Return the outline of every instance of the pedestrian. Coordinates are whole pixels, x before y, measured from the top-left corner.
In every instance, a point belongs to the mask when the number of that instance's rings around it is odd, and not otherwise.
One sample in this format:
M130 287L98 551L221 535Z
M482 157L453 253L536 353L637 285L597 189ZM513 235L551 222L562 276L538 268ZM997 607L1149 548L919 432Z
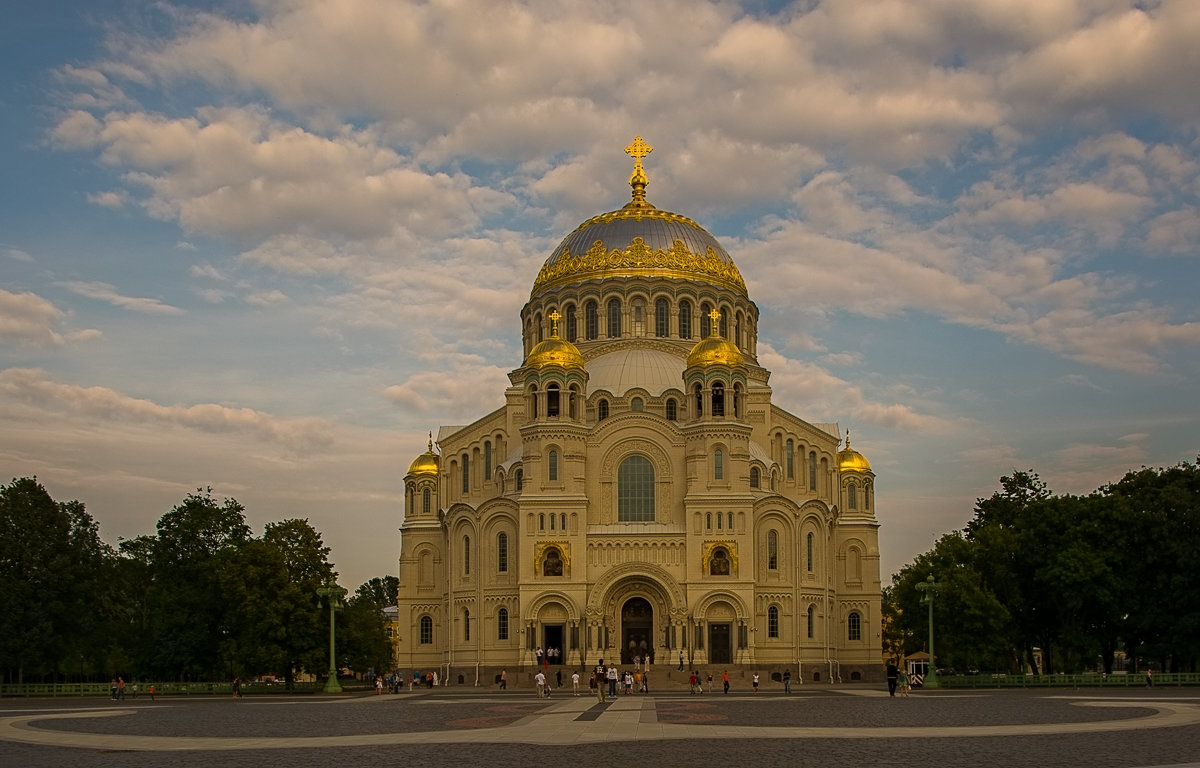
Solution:
M626 695L631 695L633 691L633 675L627 670L625 670L623 678L624 686L624 691Z
M593 672L592 678L595 686L598 701L602 703L605 701L605 694L604 690L605 684L606 671L603 659L600 659Z
M578 671L573 671L571 678L573 689L573 695L577 697L580 695L579 690L580 676Z
M642 693L648 693L648 670L643 672L641 678L641 687L640 689Z
M383 689L383 678L378 676L377 676L375 681L376 695L382 695Z
M684 664L684 655L682 650L679 652L678 671L683 671L685 667Z
M240 687L240 677L236 676L233 678L232 689L232 698L241 698Z
M711 693L713 690L713 675L711 671L707 674L707 685L708 693Z
M606 678L609 686L608 695L615 698L617 695L617 691L618 673L614 665L610 665L606 672Z
M642 673L640 669L634 672L634 688L638 693L642 692Z
M131 687L132 696L136 700L139 690L138 685L135 681Z
M118 687L117 678L115 677L110 680L110 697L113 701L117 700L117 695Z
M507 676L506 669L502 669L500 675L499 684L500 690L507 690Z
M897 687L899 692L902 697L908 697L910 690L910 682L907 673L903 670L898 670Z
M730 686L729 677L727 670L724 670L722 674L723 689L723 693L728 694Z
M897 666L894 662L889 661L886 668L887 683L890 696L894 697L896 692L898 673L899 671Z
M790 670L786 670L783 674L783 678L785 693L791 694L791 675Z
M753 673L752 680L753 692L755 695L758 693L759 685L759 673Z
M1153 687L1153 680L1152 669L1147 668L1146 673L1146 687Z
M546 695L546 678L544 673L539 669L534 678L537 698L544 698Z
M150 684L148 691L148 693L152 701L156 700L155 699L155 684Z
M126 686L125 682L121 676L118 676L117 681L117 695L118 699L123 701L125 697Z
M541 647L537 646L535 650L535 654L538 667L542 665L544 653Z
M697 679L695 671L692 671L689 676L689 693L694 695L696 691L695 691Z

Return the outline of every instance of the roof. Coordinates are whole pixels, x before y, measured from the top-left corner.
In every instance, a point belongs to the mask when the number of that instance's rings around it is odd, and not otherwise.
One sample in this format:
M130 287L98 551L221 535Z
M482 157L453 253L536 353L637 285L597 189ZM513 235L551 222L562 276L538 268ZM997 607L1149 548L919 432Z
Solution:
M615 351L596 357L587 363L588 379L588 395L603 389L615 396L622 396L631 388L642 388L652 396L659 396L669 389L682 390L685 361L680 356L661 350L629 348Z

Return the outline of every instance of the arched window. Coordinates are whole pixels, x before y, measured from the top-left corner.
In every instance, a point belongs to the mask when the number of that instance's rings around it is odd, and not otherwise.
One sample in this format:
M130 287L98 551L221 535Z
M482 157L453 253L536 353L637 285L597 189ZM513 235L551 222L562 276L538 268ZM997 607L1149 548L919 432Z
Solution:
M558 480L558 451L553 449L548 452L548 480L553 482Z
M703 394L700 384L696 384L694 388L695 404L695 414L696 418L700 418L703 414Z
M552 531L556 529L556 517L552 512L549 516L550 528Z
M544 331L541 313L537 313L534 320L536 334L536 338L539 343L544 340Z
M810 490L815 490L817 485L817 456L815 451L809 452L809 479L808 484Z
M422 512L426 515L430 514L431 510L431 491L428 487L422 490Z
M514 482L515 484L515 490L520 493L523 489L523 470L518 468L515 472Z
M700 335L701 339L705 339L712 335L712 328L711 319L709 315L712 310L711 305L706 302L701 304L700 309Z
M847 490L847 504L849 509L853 510L857 509L857 485L854 483L849 483Z
M471 567L471 545L469 536L465 536L463 539L463 571L464 575L469 575Z
M577 419L577 403L579 399L579 390L576 385L572 385L568 392L568 418L572 420Z
M529 401L530 403L530 417L535 420L539 418L539 402L538 389L536 385L530 387Z
M603 399L598 402L597 409L597 418L599 422L609 417L609 402Z
M547 386L546 396L547 398L547 418L558 418L560 415L560 390L558 384L552 383Z
M462 478L461 489L463 494L469 493L470 485L469 458L468 454L464 453L462 456Z
M723 529L724 525L723 526L724 516L722 513L718 512L716 516L717 524L717 529L719 530Z
M806 569L809 573L813 571L814 553L814 534L810 532L807 534L806 541Z
M655 332L657 337L665 337L669 336L669 302L664 298L658 298L655 303Z
M469 609L463 608L463 638L464 642L470 642L470 613Z
M422 615L419 621L419 644L432 644L433 640L433 619L428 615Z
M734 513L731 511L727 513L727 526L731 531L734 527Z
M679 337L682 339L692 339L692 307L690 301L684 300L679 303Z
M727 309L720 309L719 328L719 335L724 338L729 339L728 326L728 313Z
M538 526L539 530L545 530L545 513L540 513L538 517Z
M724 417L725 413L725 389L723 384L719 382L715 382L712 386L712 415L715 417Z
M607 307L607 334L608 338L619 338L621 335L621 304L619 299L614 298L609 300Z
M655 489L653 465L645 456L633 455L623 460L618 469L618 522L646 522L655 520Z
M566 340L574 343L577 338L577 321L575 304L568 304L564 309L564 313L566 322L565 335Z
M666 401L666 405L665 407L667 420L672 421L676 421L678 417L678 409L676 400L674 398L670 398Z
M767 634L768 638L779 638L779 608L773 605L768 608L767 621Z
M500 607L497 612L497 640L509 640L509 614L506 608Z
M492 480L492 445L490 441L485 441L484 448L484 464L483 468L485 480Z
M750 486L752 489L756 489L760 488L760 470L756 467L752 467L750 471Z
M871 492L872 486L869 484L864 484L863 493L864 498L863 505L864 510L867 510L871 508Z
M634 412L639 412L643 411L644 407L644 403L642 399L636 397L631 400L630 409Z
M723 547L718 547L713 550L709 563L710 575L717 576L726 576L730 575L731 569L731 563L728 551Z
M567 517L566 513L560 513L560 529L566 532L567 526Z
M724 469L723 452L719 449L715 449L713 456L713 462L714 480L724 480Z
M506 532L500 532L497 537L497 570L501 573L508 573L508 537Z
M848 641L857 641L861 640L861 615L857 612L851 612L847 618Z
M786 475L789 480L794 479L795 475L795 461L794 448L795 448L793 440L789 438L786 442Z
M544 552L543 561L543 576L553 577L554 576L563 576L563 560L560 552L557 548L551 547Z
M767 568L775 571L778 567L778 534L776 530L772 529L767 532Z
M706 529L712 530L712 513L706 513Z
M646 335L646 322L645 318L646 310L645 300L638 298L631 302L631 335L638 337L642 337Z
M587 340L594 340L599 338L598 309L597 301L588 301L585 305L585 335Z
M815 605L810 605L807 612L807 637L810 639L814 638L815 634Z

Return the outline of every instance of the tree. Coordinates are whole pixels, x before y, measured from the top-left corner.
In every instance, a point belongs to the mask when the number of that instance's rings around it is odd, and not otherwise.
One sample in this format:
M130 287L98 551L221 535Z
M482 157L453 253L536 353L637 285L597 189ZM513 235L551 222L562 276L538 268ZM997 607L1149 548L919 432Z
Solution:
M370 600L377 608L381 610L389 606L397 605L399 585L399 577L392 575L373 578L359 586L356 591L356 597Z
M276 551L286 572L286 582L273 597L280 609L278 618L281 624L280 643L284 656L278 668L283 670L287 686L291 688L297 669L320 670L328 665L327 632L327 618L316 593L320 587L335 580L337 574L327 559L330 549L324 545L321 535L305 520L291 519L267 524L262 542Z
M112 604L105 589L115 553L99 539L98 526L78 501L56 503L35 478L22 478L0 488L0 662L8 679L20 682L29 674L57 676L97 654L95 640Z

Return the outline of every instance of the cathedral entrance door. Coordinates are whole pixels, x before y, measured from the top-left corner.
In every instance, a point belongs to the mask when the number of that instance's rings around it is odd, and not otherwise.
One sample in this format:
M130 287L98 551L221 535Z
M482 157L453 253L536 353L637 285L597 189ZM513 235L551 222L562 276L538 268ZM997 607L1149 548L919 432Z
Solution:
M543 625L544 643L543 647L548 654L550 649L557 649L557 657L546 656L547 660L552 664L561 664L565 661L564 636L564 626L560 624L554 625Z
M621 664L632 664L635 656L645 657L652 652L653 624L653 609L649 602L642 598L632 598L624 604L621 614Z
M730 623L709 623L709 634L710 664L727 664L732 663L731 627Z

